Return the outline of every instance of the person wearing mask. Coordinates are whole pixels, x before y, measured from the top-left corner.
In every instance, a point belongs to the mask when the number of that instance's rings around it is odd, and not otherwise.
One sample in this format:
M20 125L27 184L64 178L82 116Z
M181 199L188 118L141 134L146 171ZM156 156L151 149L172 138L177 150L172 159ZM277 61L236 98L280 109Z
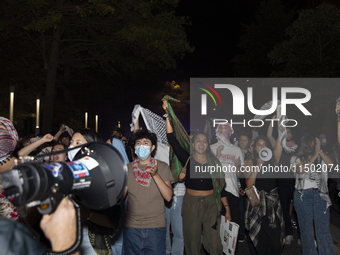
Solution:
M19 139L18 134L16 130L11 121L3 117L0 117L0 174L12 168L15 164L16 157L14 157L13 153L15 150ZM10 201L6 198L0 178L0 205L2 209L0 215L3 217L16 220L20 217L18 211Z
M325 169L334 162L321 149L321 143L319 139L305 134L300 140L296 154L291 159L291 163L294 167L296 179L294 197L294 206L297 213L301 236L301 242L303 254L316 255L335 255L335 251L331 235L329 229L329 222L331 201L329 196L327 184L328 176L328 171L316 172L316 168L320 166L321 169ZM313 223L314 221L317 245L316 249L314 238Z
M128 179L126 192L128 195L124 234L123 242L124 254L135 255L143 254L154 255L165 254L165 241L166 237L165 233L166 219L164 205L164 200L171 201L173 193L171 184L174 180L168 165L162 161L153 159L157 148L157 136L153 133L147 130L140 130L133 134L131 139L133 143L137 157L133 162L128 164Z
M112 254L112 246L117 238L119 231L117 228L120 218L122 214L116 213L122 211L123 203L104 210L98 211L91 210L81 205L83 213L83 241L80 247L83 255L109 254ZM92 142L102 142L101 136L97 133L90 129L85 128L76 130L70 142L69 149ZM81 148L78 148L73 150L68 151L68 157L70 161L73 161L75 157Z
M325 152L328 156L330 156L332 152L332 146L328 140L327 135L325 132L321 132L318 137L320 141L321 145L321 150Z
M76 213L73 203L66 198L64 198L60 203L54 213L49 215L44 215L42 221L40 222L40 226L44 234L50 241L53 252L61 252L70 248L76 242ZM19 222L7 219L6 215L0 215L0 233L1 253L9 255L24 255L29 254L42 255L47 253L47 247L33 239L31 231ZM18 141L18 135L16 130L10 120L0 117L0 166L0 173L10 170L14 166L16 158L12 155ZM80 252L74 252L73 255L80 255Z

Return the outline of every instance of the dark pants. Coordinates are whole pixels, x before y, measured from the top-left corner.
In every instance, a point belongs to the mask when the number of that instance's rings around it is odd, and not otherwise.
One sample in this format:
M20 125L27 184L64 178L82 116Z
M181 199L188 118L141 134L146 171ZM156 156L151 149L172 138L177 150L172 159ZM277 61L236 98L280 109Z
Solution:
M291 224L290 208L291 202L293 199L294 189L295 191L294 185L290 186L280 186L279 184L278 188L278 192L282 209L284 222L285 222L285 235L293 235L292 222Z
M246 195L239 197L239 214L240 212L239 219L240 223L239 232L239 236L245 236L245 213L246 199L247 199Z
M250 254L253 255L258 255L254 246L253 243L250 238L247 230L246 229L247 241L247 242Z
M258 255L270 255L277 254L277 255L281 254L281 250L282 248L280 240L281 230L280 226L280 222L276 216L276 228L271 228L269 225L269 220L267 216L267 215L261 218L261 229L259 235L259 239L257 244L256 249Z
M240 225L240 209L239 211L240 206L239 197L234 196L233 194L229 192L225 192L228 202L230 210L231 217L232 221L239 225ZM238 238L237 237L236 243L235 254L237 254L239 249L238 240ZM225 209L223 209L222 212L223 215L225 215Z
M223 251L220 235L220 220L217 220L217 208L215 196L214 194L202 197L203 196L192 196L186 193L183 200L182 209L183 231L185 251L186 255L199 255L201 250L201 234L203 229L203 245L210 255L221 255Z

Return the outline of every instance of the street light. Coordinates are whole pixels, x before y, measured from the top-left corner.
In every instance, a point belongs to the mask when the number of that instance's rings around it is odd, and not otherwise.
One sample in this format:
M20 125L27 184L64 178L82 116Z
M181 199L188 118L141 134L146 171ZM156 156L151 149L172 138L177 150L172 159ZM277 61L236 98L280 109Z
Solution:
M39 133L40 127L39 123L40 125L40 97L38 94L36 97L36 132L35 132L37 136Z
M89 113L85 112L85 128L87 128L88 124L88 114Z
M13 123L13 119L14 103L14 92L15 88L14 86L10 86L10 105L9 118L12 123Z
M95 131L98 132L98 115L95 115Z
M118 122L118 127L120 128L121 127L120 122L119 120Z

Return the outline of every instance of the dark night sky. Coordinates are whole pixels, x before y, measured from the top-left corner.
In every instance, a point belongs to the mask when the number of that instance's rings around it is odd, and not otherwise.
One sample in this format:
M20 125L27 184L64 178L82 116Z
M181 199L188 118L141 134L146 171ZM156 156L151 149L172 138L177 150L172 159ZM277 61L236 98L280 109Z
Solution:
M199 0L199 1L190 0L181 2L178 8L178 13L184 16L188 16L191 22L191 26L186 29L189 41L195 47L195 51L191 54L187 55L184 60L179 62L179 70L183 70L188 77L222 77L233 76L233 68L231 60L238 50L237 47L242 30L242 24L248 24L252 21L258 5L260 1L254 0L243 0L221 1L211 2Z
M249 24L254 20L254 16L261 1L259 0L237 0L219 1L188 0L181 1L176 10L179 16L183 16L188 17L191 24L186 29L188 40L195 48L194 52L186 55L183 59L178 61L178 66L176 70L165 71L159 70L149 72L146 79L138 81L137 86L143 86L150 85L153 81L155 77L164 77L164 81L173 79L179 82L195 77L234 77L234 67L231 61L235 55L241 53L238 47L240 37L243 31L243 24ZM105 139L109 136L113 126L115 126L119 118L127 137L131 134L129 130L131 121L131 113L134 105L139 104L159 114L162 114L161 104L157 105L152 103L148 104L133 98L127 105L122 106L114 111L107 111L110 104L105 104L101 103L98 107L100 112L100 131ZM304 0L283 0L287 9L295 8L299 9L304 5ZM189 120L189 111L186 119ZM185 127L189 125L187 120Z
M155 75L164 76L164 80L175 80L179 82L184 80L188 80L192 77L233 77L234 73L231 61L234 56L238 51L237 45L242 31L242 24L249 24L253 19L260 0L244 0L218 1L210 2L202 0L188 0L181 1L177 9L178 15L188 17L191 24L186 29L188 40L195 48L194 52L186 55L183 59L178 61L178 66L176 70L150 72L150 76L145 80L141 82L140 86L144 86L143 83L150 83ZM101 114L102 118L105 122L100 123L100 131L104 138L108 136L112 127L112 123L116 124L118 119L121 120L125 133L129 136L129 125L131 122L131 113L134 105L139 103L157 113L162 114L160 105L145 105L137 100L125 106L111 114L105 111ZM107 107L103 105L99 107L102 109ZM189 126L189 121L187 121L185 126ZM178 116L183 118L185 116Z

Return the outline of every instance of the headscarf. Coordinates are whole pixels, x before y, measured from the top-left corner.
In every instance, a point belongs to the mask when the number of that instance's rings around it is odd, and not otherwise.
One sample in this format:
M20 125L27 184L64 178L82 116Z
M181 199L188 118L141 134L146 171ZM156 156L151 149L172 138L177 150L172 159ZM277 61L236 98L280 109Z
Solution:
M231 143L230 139L231 135L235 132L229 123L225 123L227 124L219 124L216 129L216 137L218 141L218 143L225 146L229 146L233 144ZM223 128L223 127L227 127L228 128Z
M7 132L0 128L0 163L1 165L7 161L11 157L11 153L15 150L17 143L18 139L18 135L16 130L10 120L0 116L0 123L6 126ZM17 210L13 205L6 197L1 183L1 178L0 181L0 215L6 218L17 220L20 217Z
M7 132L1 129L0 130L0 164L4 163L10 156L13 151L15 150L18 140L18 134L11 121L3 117L0 117L0 123L4 125L6 127L7 131Z

